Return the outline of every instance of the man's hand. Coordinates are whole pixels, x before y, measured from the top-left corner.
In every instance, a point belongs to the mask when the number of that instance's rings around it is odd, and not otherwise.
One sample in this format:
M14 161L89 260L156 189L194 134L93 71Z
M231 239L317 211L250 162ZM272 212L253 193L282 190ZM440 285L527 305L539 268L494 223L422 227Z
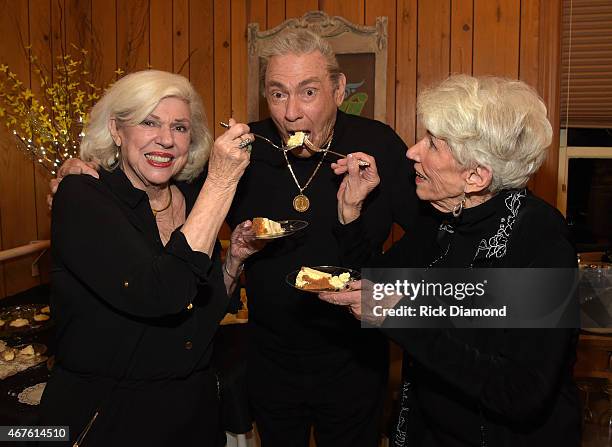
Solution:
M336 163L332 163L331 167L336 175L344 175L344 178L340 186L337 194L338 204L338 215L339 221L343 224L348 224L359 217L364 200L371 191L377 187L380 181L374 157L361 152L357 152L348 155L346 159L341 159ZM359 160L367 161L370 165L364 168L359 166Z
M248 220L236 226L231 235L229 251L229 255L240 263L242 264L249 257L253 254L259 251L266 245L267 241L263 240L255 239L255 234L253 230L251 221Z
M96 162L85 162L77 158L71 158L64 162L59 169L56 178L50 180L49 187L51 192L47 196L47 202L50 210L52 206L53 197L56 192L60 182L68 175L77 175L84 174L99 178L97 170L99 166Z
M224 275L224 280L228 293L232 292L242 271L244 262L248 257L262 249L266 245L266 241L255 239L255 234L253 230L251 221L248 220L236 226L231 235L230 242L230 246L227 252L224 270L227 275Z

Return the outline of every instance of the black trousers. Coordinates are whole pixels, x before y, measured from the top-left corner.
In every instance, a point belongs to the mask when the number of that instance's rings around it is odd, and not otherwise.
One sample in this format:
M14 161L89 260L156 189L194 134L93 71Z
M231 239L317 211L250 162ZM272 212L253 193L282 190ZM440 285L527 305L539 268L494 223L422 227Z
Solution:
M261 347L251 347L248 359L247 378L251 409L263 447L307 447L312 427L318 447L377 447L380 439L382 412L388 375L388 344L377 342L374 350L357 346L352 350L338 350L321 353L282 355Z

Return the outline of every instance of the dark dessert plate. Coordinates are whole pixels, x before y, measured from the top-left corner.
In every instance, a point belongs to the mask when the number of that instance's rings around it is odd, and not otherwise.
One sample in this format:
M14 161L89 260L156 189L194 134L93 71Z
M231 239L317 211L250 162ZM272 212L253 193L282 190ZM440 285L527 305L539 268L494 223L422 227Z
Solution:
M329 288L311 289L306 289L296 285L296 279L301 269L299 269L290 273L286 276L286 283L298 290L311 293L330 292L342 292L348 290L348 282L360 280L361 276L359 271L354 270L342 267L332 266L315 266L309 268L322 272L331 274L333 276L338 276L344 273L348 273L350 277L346 285L340 289Z
M308 226L308 222L300 220L283 220L278 222L284 232L270 235L257 236L256 239L260 240L264 240L275 239L284 237L289 236L307 227Z

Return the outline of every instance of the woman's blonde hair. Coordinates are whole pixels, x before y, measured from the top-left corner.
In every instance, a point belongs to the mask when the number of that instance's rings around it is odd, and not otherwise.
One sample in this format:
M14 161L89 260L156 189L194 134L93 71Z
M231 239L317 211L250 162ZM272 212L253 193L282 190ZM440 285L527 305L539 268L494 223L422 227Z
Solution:
M123 125L135 125L141 123L157 106L163 98L174 97L183 100L189 105L191 124L191 139L187 163L181 171L175 175L174 179L191 181L201 173L210 155L213 139L206 125L206 118L201 99L189 81L184 76L157 70L146 70L127 75L119 80L110 87L92 109L90 119L80 146L80 157L85 161L96 161L106 170L112 170L119 164L120 152L114 142L109 129L109 122L113 118Z
M448 78L435 87L420 93L417 103L417 112L422 123L434 136L446 141L459 164L465 167L485 166L491 169L493 176L489 191L494 192L504 189L524 187L546 158L548 148L552 139L552 128L547 116L546 107L534 89L521 81L494 77L474 77L466 75L456 75Z

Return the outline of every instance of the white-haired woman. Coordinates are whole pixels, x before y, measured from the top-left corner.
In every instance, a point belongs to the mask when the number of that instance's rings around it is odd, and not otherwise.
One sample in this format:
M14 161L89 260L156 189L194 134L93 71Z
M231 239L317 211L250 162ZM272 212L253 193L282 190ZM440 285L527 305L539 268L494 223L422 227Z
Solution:
M523 82L497 78L456 75L419 95L418 114L427 132L406 154L415 163L417 197L431 205L432 216L423 217L386 255L372 256L362 235L360 212L362 201L379 183L374 158L364 154L354 155L334 166L336 173L346 174L338 193L339 214L342 225L337 231L346 261L354 266L471 268L476 267L576 267L576 258L564 220L555 209L526 190L525 185L543 162L552 134L545 107L535 92ZM404 378L400 416L393 442L395 446L580 446L580 412L576 389L572 379L572 367L575 357L576 331L572 329L506 330L496 329L388 329L383 325L381 330L405 349ZM320 294L321 298L334 304L347 305L358 318L363 317L359 290L334 294ZM372 167L360 170L356 158L368 159Z
M250 160L248 144L252 139L248 126L231 121L231 127L213 143L206 125L201 100L187 79L175 74L151 70L131 74L116 82L93 108L81 147L81 158L98 166L97 179L88 175L70 175L62 180L55 196L52 217L52 310L57 326L57 349L55 367L44 394L41 407L43 424L69 426L71 441L84 440L86 446L136 445L159 446L176 445L224 445L218 418L218 381L209 367L213 336L228 307L242 261L250 253L248 244L238 244L221 267L217 235L232 201L238 182ZM208 160L208 173L202 186L191 183L202 171ZM241 240L249 236L248 224L237 229Z

